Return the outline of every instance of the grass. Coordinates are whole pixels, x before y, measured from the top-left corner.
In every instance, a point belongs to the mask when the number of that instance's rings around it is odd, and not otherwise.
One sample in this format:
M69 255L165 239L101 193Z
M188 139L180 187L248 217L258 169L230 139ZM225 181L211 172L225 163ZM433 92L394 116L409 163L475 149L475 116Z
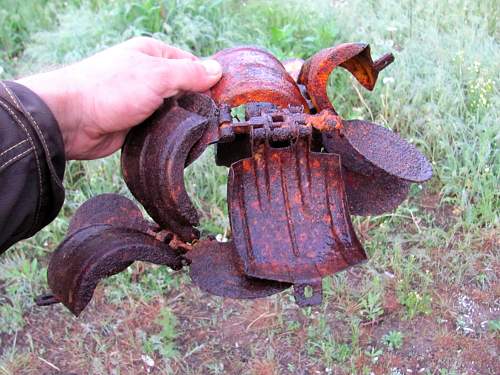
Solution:
M434 165L434 178L424 186L413 185L409 199L392 213L376 217L356 218L355 223L370 258L364 266L324 279L325 301L321 307L298 309L289 292L254 302L240 302L209 296L199 291L185 274L156 267L136 265L104 282L89 310L76 320L59 307L44 310L33 307L32 298L46 289L45 273L49 255L64 236L72 212L87 199L102 192L117 192L130 196L119 174L119 155L94 162L69 162L65 178L66 204L56 220L32 239L18 244L0 259L0 374L36 374L55 370L46 361L62 371L80 373L239 373L249 374L314 373L402 373L409 368L431 374L498 373L498 300L499 124L498 74L500 70L498 7L497 0L471 1L462 0L417 2L412 0L280 2L275 1L123 0L24 1L0 0L0 78L10 78L70 63L134 35L151 35L205 57L229 45L248 44L264 46L280 58L309 56L317 50L342 42L363 40L370 43L375 56L392 50L397 61L382 73L377 89L367 93L343 71L332 74L328 93L342 116L349 118L364 118L394 129L424 152ZM226 168L214 167L211 150L186 171L188 191L202 215L202 232L227 235ZM140 282L130 281L140 274Z

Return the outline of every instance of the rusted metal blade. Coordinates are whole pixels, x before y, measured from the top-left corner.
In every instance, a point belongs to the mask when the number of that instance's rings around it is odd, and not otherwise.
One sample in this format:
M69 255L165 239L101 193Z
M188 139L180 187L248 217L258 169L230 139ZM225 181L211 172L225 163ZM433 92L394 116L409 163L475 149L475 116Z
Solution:
M364 216L373 215L379 215L393 210L405 200L408 194L410 182L395 177L381 171L375 173L370 176L366 176L343 168L343 174L350 213L354 215L360 215Z
M342 126L339 133L327 134L323 135L323 142L326 150L331 153L335 153L341 155L342 165L350 170L366 176L371 176L382 171L397 178L413 182L422 182L432 178L432 167L425 157L416 147L409 143L387 128L365 121L358 120L342 121Z
M194 161L204 152L208 145L216 143L219 138L218 108L213 100L209 96L196 93L183 93L177 100L178 105L186 110L197 114L206 118L208 123L201 137L194 145L188 155L186 162L186 167Z
M100 280L122 271L135 261L139 260L168 266L176 270L182 268L182 258L167 245L140 231L134 229L117 227L106 224L99 224L82 228L71 233L59 246L52 255L48 269L48 283L53 293L51 297L51 304L56 301L64 304L77 317L90 301L97 285Z
M124 145L122 155L122 166L123 176L130 190L151 216L162 228L170 230L178 235L183 241L190 241L198 237L198 231L192 227L198 225L199 221L198 214L191 202L184 185L184 167L193 148L202 137L210 122L207 118L182 108L176 102L168 101L163 105L145 123L133 129L129 134ZM201 149L207 146L201 145Z
M118 194L102 194L88 200L79 207L76 211L70 222L68 230L68 235L84 227L99 224L108 224L125 227L134 228L146 232L152 225L145 220L140 210L134 202L127 198Z
M233 242L222 243L215 240L203 240L196 243L193 248L185 255L191 262L190 271L190 275L194 283L203 290L215 295L232 298L243 299L249 299L265 297L278 293L290 287L292 284L254 278L245 275L242 262L237 253Z
M394 58L392 54L386 54L376 61L372 61L369 45L364 43L347 43L330 48L321 50L306 61L303 66L298 79L298 84L304 84L315 108L318 112L324 109L334 109L327 95L327 85L329 76L336 67L339 66L351 72L354 76L363 86L369 90L373 89L377 80L379 72L393 62Z
M292 105L297 106L301 105L308 111L307 104L294 80L287 72L279 60L265 50L257 47L249 46L224 49L212 57L222 65L223 73L221 80L211 89L212 98L219 104L227 104L234 107L251 102L265 102L274 104L282 109Z
M342 270L366 259L365 253L354 231L349 215L341 170L339 155L310 152L308 142L300 141L292 146L278 149L263 146L253 157L239 161L231 166L228 187L228 199L230 218L236 249L243 262L245 274L253 277L305 285L317 285L320 278ZM313 294L311 300L317 299Z

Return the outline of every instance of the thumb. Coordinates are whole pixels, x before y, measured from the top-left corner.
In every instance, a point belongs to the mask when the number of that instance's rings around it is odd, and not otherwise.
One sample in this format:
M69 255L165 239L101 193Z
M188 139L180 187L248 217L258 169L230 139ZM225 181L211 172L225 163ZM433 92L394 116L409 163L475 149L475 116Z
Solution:
M202 92L207 90L219 81L222 75L222 66L215 60L204 60L194 61L187 59L169 59L164 61L164 74L165 92L189 91Z

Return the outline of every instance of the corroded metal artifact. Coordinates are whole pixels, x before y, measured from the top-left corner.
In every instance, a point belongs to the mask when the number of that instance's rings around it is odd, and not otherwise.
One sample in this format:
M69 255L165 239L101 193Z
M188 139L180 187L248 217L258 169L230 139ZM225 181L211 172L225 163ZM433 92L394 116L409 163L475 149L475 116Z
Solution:
M322 303L321 278L365 261L366 255L351 223L350 215L377 215L394 209L406 198L410 183L427 181L432 175L431 165L417 149L386 128L361 120L344 120L336 112L327 96L327 80L336 67L347 69L367 89L372 90L380 71L394 60L390 53L373 62L368 44L353 43L322 50L306 61L294 60L285 66L268 52L257 47L240 47L224 50L212 56L223 65L223 77L217 85L204 94L186 93L169 99L148 119L129 133L122 152L122 174L131 192L144 207L155 223L146 220L133 202L116 194L106 194L91 199L78 209L73 218L66 238L53 254L48 270L48 281L53 293L39 298L39 304L63 303L77 316L87 305L99 280L121 271L138 259L179 269L189 264L191 278L201 289L220 296L235 298L256 298L271 295L293 286L296 302L302 306ZM216 164L229 167L228 200L232 238L231 242L221 243L212 238L201 239L198 231L199 217L185 189L183 170L213 144L216 148ZM244 105L244 118L233 117L231 109Z

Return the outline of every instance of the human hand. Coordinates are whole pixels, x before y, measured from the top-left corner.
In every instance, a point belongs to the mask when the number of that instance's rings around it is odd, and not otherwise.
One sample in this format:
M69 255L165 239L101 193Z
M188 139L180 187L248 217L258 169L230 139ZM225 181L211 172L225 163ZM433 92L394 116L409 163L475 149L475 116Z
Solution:
M164 98L173 96L182 91L194 91L201 92L207 90L220 79L222 72L220 65L214 60L200 60L191 54L151 38L139 37L127 41L103 51L78 63L56 70L23 78L18 81L39 95L52 111L57 120L63 137L67 159L94 159L106 156L118 150L122 145L129 129L149 117L163 102Z

